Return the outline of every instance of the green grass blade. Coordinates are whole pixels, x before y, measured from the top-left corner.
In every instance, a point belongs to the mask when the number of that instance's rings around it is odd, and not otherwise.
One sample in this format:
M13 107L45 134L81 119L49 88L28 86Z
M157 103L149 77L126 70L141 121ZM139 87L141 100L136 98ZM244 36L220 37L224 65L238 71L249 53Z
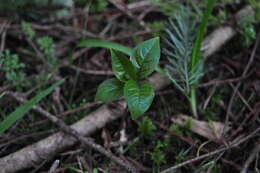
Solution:
M128 55L131 55L132 49L117 43L113 42L106 41L102 40L94 39L86 39L82 41L78 44L78 47L83 47L87 46L94 47L99 47L103 48L112 49L122 52Z
M19 107L13 112L6 117L1 123L0 121L0 134L1 134L6 130L12 126L16 121L20 119L35 105L45 97L49 94L56 88L65 81L63 80L61 80L55 83L50 87L45 90L44 90L39 93L34 97L24 104Z
M196 67L200 62L200 50L203 37L209 20L209 18L213 10L214 5L216 0L208 0L207 3L207 7L203 14L202 22L199 27L199 29L197 33L195 42L192 52L191 69L196 68ZM194 84L191 86L190 101L191 107L193 114L196 118L198 117L197 108L196 89L196 84Z
M202 22L199 27L199 29L197 33L195 43L192 52L192 59L191 68L195 66L198 62L198 60L200 53L201 43L207 26L209 18L211 14L216 0L208 0L207 2L207 6L206 10L205 10L203 15Z

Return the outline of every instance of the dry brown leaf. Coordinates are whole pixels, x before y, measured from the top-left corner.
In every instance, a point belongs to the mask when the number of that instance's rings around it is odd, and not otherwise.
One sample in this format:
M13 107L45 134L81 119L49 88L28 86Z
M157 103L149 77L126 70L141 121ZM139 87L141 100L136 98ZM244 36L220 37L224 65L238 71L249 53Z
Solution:
M211 122L197 120L185 115L178 115L175 119L175 117L171 119L173 123L175 123L179 125L185 125L187 121L191 121L192 126L191 127L191 131L192 131L197 134L215 142L220 143L221 143L221 137L223 132L224 126L224 124L220 122L210 121ZM230 128L226 128L227 130Z

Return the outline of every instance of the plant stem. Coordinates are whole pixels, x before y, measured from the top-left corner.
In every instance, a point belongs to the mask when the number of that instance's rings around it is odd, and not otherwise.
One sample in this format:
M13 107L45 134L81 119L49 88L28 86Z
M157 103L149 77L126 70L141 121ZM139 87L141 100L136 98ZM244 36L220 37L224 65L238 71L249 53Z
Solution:
M207 7L204 12L203 15L202 22L199 27L199 29L197 33L195 43L192 51L191 64L191 69L195 68L196 64L197 66L199 62L200 50L202 41L207 25L211 14L213 10L214 4L216 0L208 0L207 3ZM196 84L191 86L190 101L191 107L193 114L196 118L198 118L197 109L196 90Z
M190 102L191 106L192 112L195 118L198 118L197 107L196 92L196 87L193 85L191 88Z

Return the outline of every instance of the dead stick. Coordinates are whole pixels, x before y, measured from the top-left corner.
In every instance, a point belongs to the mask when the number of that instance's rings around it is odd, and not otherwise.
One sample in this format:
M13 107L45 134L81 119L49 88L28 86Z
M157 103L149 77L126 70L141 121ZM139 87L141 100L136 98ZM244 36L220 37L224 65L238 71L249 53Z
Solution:
M251 163L252 163L259 152L260 150L260 140L258 140L256 144L255 145L255 146L250 155L246 161L243 167L243 168L240 173L247 173L248 171L248 169Z

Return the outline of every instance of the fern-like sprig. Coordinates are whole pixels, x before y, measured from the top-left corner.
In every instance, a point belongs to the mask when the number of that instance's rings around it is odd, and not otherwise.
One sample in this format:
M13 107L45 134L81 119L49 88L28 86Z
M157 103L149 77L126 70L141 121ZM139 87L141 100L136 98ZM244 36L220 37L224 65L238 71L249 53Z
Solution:
M203 76L203 63L201 62L192 68L191 69L191 60L193 45L195 38L196 31L195 31L197 23L195 19L191 19L184 13L177 16L175 21L169 20L169 24L167 29L165 29L166 37L164 40L168 47L163 51L167 56L168 60L168 64L166 66L166 73L169 78L177 88L185 94L185 96L189 97L191 89L191 86L197 83L199 79Z
M164 51L168 54L169 63L166 68L168 76L175 86L183 92L189 100L194 117L198 117L197 109L196 88L199 80L203 74L203 62L200 57L200 51L202 42L206 29L210 16L213 10L214 5L216 0L207 0L207 5L202 18L201 23L198 28L195 34L195 27L196 23L193 22L197 20L190 21L188 16L190 14L188 10L184 11L183 15L177 16L175 22L170 21L170 29L165 29L169 39L166 39L166 43L173 49L169 50ZM194 41L194 35L196 34L195 43ZM194 45L191 44L194 42Z

